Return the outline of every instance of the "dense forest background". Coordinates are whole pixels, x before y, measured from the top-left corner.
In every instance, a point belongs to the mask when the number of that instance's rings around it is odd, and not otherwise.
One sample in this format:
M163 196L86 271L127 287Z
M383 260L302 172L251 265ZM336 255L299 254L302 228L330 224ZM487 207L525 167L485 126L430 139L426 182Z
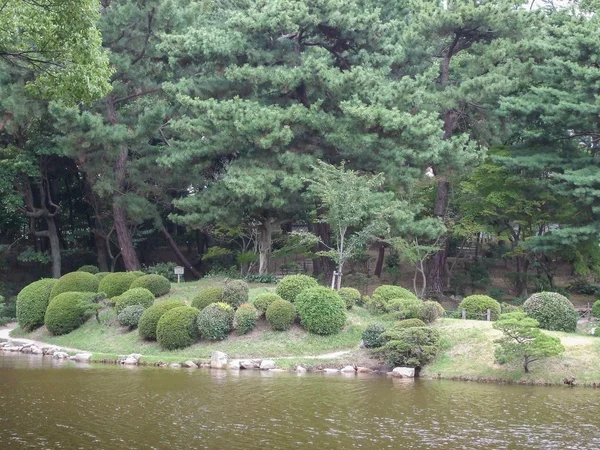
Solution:
M327 250L339 246L340 232L332 224L332 207L310 185L326 179L336 186L335 169L369 179L379 174L381 182L365 203L343 195L336 200L356 212L347 232L355 245L345 265L343 283L367 292L384 281L403 284L427 298L486 291L498 299L520 299L535 291L551 289L583 300L600 295L600 179L598 145L600 138L600 20L596 1L550 2L489 1L255 0L105 0L80 2L81 10L68 16L53 2L20 2L0 13L0 177L0 295L11 296L32 279L59 275L91 263L103 271L147 269L172 273L174 264L186 266L186 279L218 274L261 281L282 273L307 272L329 284L337 262ZM392 207L382 224L382 201ZM47 21L59 31L46 37ZM331 165L333 173L315 168L322 163ZM7 33L7 22L19 28L17 33Z

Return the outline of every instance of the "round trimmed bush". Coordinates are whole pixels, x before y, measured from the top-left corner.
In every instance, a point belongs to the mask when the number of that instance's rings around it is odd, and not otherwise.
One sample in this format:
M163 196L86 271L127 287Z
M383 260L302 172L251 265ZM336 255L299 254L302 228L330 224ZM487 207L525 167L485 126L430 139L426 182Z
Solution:
M576 331L579 316L571 302L565 297L560 294L551 292L540 292L529 297L523 305L523 309L527 315L538 321L542 329L557 331L572 332Z
M239 280L231 280L226 283L223 293L223 297L222 301L230 305L235 309L240 305L248 302L248 297L249 289L248 285L245 281Z
M257 309L253 305L245 303L238 307L238 308L235 312L233 326L237 333L237 334L242 335L247 333L253 329L255 325L256 320L258 313Z
M16 309L16 315L19 326L26 331L32 330L44 324L44 319L47 307L49 303L51 291L57 279L41 279L30 284L22 289L17 296Z
M278 295L283 299L293 303L298 295L303 291L307 289L318 287L318 283L314 278L301 274L296 275L288 275L282 278L282 280L277 284L276 293Z
M421 317L420 317L423 321L427 323L431 323L435 321L444 315L445 310L441 304L435 301L428 300L422 303L421 312Z
M92 274L85 272L72 272L61 276L53 286L50 296L50 300L62 293L69 292L98 292L99 280Z
M172 350L186 347L192 345L198 336L198 331L196 326L196 322L199 312L197 309L190 306L181 306L169 310L159 319L156 330L157 342L164 348L168 350Z
M206 306L200 313L197 320L197 326L202 338L210 340L220 340L225 339L227 335L232 329L234 315L234 311L232 307L223 301Z
M293 303L283 300L276 300L270 304L266 311L266 318L273 330L283 331L289 329L295 320L296 316L296 309Z
M155 297L159 297L165 295L169 292L171 288L171 284L169 280L165 277L161 275L150 274L141 276L136 279L131 283L130 288L145 288L151 292Z
M145 272L141 271L137 270L139 271L132 271L126 272L135 275L137 277L139 277L147 275Z
M470 295L472 296L465 297L459 305L459 312L465 309L466 311L466 318L474 320L486 320L487 309L490 309L491 313L491 320L496 321L501 313L501 305L494 299L485 295Z
M394 317L402 319L418 318L422 317L423 311L423 302L415 298L396 298L388 301L386 305L386 311L394 313Z
M49 332L55 335L61 335L69 333L79 327L86 320L86 312L90 304L89 299L90 294L81 292L65 292L57 295L49 304L45 314L45 325Z
M592 309L592 315L596 318L600 318L600 300L598 300L593 304Z
M140 337L147 340L156 340L156 331L158 322L162 316L164 314L171 309L183 306L186 306L182 300L164 300L154 304L145 310L138 323L138 329Z
M302 324L307 331L317 334L326 335L334 334L338 332L344 327L346 320L346 305L337 292L325 287L314 287L302 291L296 298L295 304Z
M385 332L386 328L384 324L380 323L373 323L368 325L362 334L362 338L363 344L365 348L377 348L382 346L385 344L385 340L381 338L381 334Z
M210 287L205 289L204 289L197 294L192 301L191 306L196 308L201 311L207 306L213 303L220 302L223 298L224 287Z
M81 272L86 272L90 273L94 275L99 273L100 271L98 267L94 265L85 265L83 266L82 266L76 271Z
M99 281L100 281L105 278L105 277L111 273L112 272L101 272L94 274Z
M137 287L139 288L133 288L128 290L119 296L114 298L116 312L118 314L126 307L134 305L140 305L147 309L155 302L155 298L151 291L145 288Z
M417 327L423 327L428 326L421 320L416 318L413 318L409 319L401 320L397 322L392 326L392 330L396 330Z
M131 285L138 277L134 272L116 272L107 275L101 280L98 289L99 292L104 292L109 299L120 295L129 289Z
M252 304L254 305L261 315L264 315L272 302L279 300L284 300L280 296L272 292L267 292L258 295L253 301Z
M410 291L400 286L386 285L382 285L377 288L367 303L367 308L374 312L388 312L394 308L387 303L395 299L405 299L418 300L416 296Z
M346 304L347 309L351 309L355 304L361 300L361 294L357 289L349 287L344 287L337 291L342 299Z
M131 329L136 328L138 325L139 321L145 310L144 306L140 305L131 305L124 308L118 315L117 320L121 326L125 326Z

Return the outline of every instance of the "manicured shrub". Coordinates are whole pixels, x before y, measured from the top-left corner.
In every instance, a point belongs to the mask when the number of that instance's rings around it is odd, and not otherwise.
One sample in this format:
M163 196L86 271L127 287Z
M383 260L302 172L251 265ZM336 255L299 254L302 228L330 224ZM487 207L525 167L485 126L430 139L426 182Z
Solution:
M165 295L169 292L171 288L171 284L169 280L163 276L154 274L140 276L131 283L130 288L145 288L151 292L155 297L159 297Z
M157 341L164 349L171 350L187 347L194 343L198 336L198 331L196 326L196 322L199 312L197 309L190 306L181 306L169 310L159 319L156 330Z
M237 334L242 335L247 333L253 329L255 325L258 312L256 308L252 304L244 303L238 307L238 308L235 312L233 326L237 333Z
M96 274L94 274L99 281L100 281L105 278L105 277L111 273L112 272L100 272Z
M366 305L369 310L375 313L389 312L392 306L388 305L389 302L395 299L405 299L418 300L414 294L408 290L399 286L383 285L376 288L372 295L367 301Z
M296 316L296 309L293 303L283 300L276 300L270 304L266 311L266 319L274 330L283 331L289 329L295 320Z
M45 314L45 324L48 331L55 335L60 335L68 333L74 330L84 323L87 318L97 310L98 306L90 301L90 293L78 292L67 292L58 295L50 301Z
M593 304L592 309L592 315L596 318L600 318L600 300L598 300Z
M173 262L168 262L164 263L157 263L153 266L144 267L142 271L146 274L154 274L161 275L168 279L169 281L173 282L177 282L177 276L174 272L175 267L177 267L177 264Z
M186 305L182 300L164 300L156 303L146 309L140 318L138 325L139 334L142 339L151 340L156 340L156 330L158 322L162 316L164 314L171 309Z
M576 331L579 316L571 302L566 298L558 293L548 292L540 292L529 297L523 305L524 312L531 317L539 322L541 328L548 330L571 332Z
M423 302L416 298L396 298L388 301L386 305L386 312L394 313L393 316L397 319L403 319L418 318L422 317L423 311Z
M502 302L500 303L501 309L501 314L516 312L523 311L521 307L510 304L506 302Z
M234 314L233 308L229 305L223 302L219 302L206 306L200 313L197 320L197 326L202 338L210 340L220 340L225 339L227 335L232 329Z
M337 291L340 296L344 301L346 305L347 309L350 309L361 300L361 294L357 289L349 287L344 287Z
M411 319L400 320L400 321L394 323L390 330L391 331L409 328L419 327L423 327L427 326L426 323L419 319L415 318L411 318Z
M380 335L387 330L384 324L378 323L373 323L368 325L362 334L362 338L363 344L365 348L377 348L382 346L385 344L385 340Z
M277 285L276 290L276 294L280 296L282 299L293 303L298 295L304 290L312 288L318 287L318 283L315 279L305 275L299 274L297 275L288 275L282 278L282 279Z
M137 304L139 305L131 305L124 308L122 310L118 315L117 318L118 321L121 326L125 326L132 329L137 327L140 319L144 312L146 308L144 306Z
M193 299L191 305L201 311L208 305L222 301L223 296L224 288L215 286L216 287L209 287L200 291Z
M411 327L413 328L397 329L384 332L381 336L387 343L377 351L384 356L390 366L394 367L398 366L421 367L432 361L438 354L441 348L441 344L439 331L435 328L429 327Z
M270 304L277 300L284 300L280 296L272 292L267 292L258 295L252 302L253 304L259 312L259 314L264 315Z
M17 296L16 311L16 315L19 326L26 331L32 330L44 324L44 319L47 307L49 303L51 291L57 279L41 279L30 284L21 290Z
M137 288L133 288L128 290L119 296L113 298L117 315L126 307L134 305L140 305L147 309L154 303L155 299L154 295L148 289L139 287Z
M421 317L420 317L423 321L427 323L431 323L435 321L444 315L445 311L442 305L438 302L428 300L430 301L424 301L421 308Z
M85 266L81 266L77 271L82 272L86 272L90 273L94 275L99 273L100 272L98 267L94 265L83 265Z
M104 292L109 299L111 299L122 294L129 289L131 285L139 276L132 272L115 272L117 273L112 273L104 277L100 282L98 289L99 292Z
M132 274L136 276L136 278L138 278L142 276L146 275L146 273L142 271L138 270L139 271L132 271L126 272Z
M501 313L501 307L499 303L491 297L484 295L472 295L463 299L458 308L459 310L466 309L466 318L474 320L486 320L487 309L490 309L491 313L491 320L496 321Z
M344 302L336 292L328 288L322 287L314 287L302 291L296 298L295 304L302 324L307 331L317 334L326 335L334 334L338 332L344 327L346 320L346 306Z
M61 276L53 286L50 296L51 300L61 293L70 292L98 292L99 282L95 276L86 272L72 272Z
M226 284L223 293L223 297L222 301L230 305L235 309L240 305L248 302L248 297L249 289L248 285L245 281L239 280L229 280Z

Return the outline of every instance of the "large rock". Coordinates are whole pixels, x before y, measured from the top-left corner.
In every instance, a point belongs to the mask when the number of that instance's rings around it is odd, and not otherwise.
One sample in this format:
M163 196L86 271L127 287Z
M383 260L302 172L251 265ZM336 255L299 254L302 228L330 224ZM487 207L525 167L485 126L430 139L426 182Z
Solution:
M298 365L296 368L296 372L300 374L301 373L306 373L307 371L307 369L302 366Z
M33 354L39 355L43 354L43 351L41 349L34 345L35 346L30 347L32 355Z
M322 372L327 373L338 373L341 371L338 369L330 368L326 368L322 370L324 371Z
M5 352L6 351L13 352L20 352L22 348L22 346L13 345L11 346L4 347Z
M214 351L211 356L210 367L214 369L223 369L227 367L228 361L228 355L223 352L218 351Z
M360 366L356 369L358 373L372 373L373 371L372 369L365 367L360 367Z
M261 370L265 370L274 369L275 367L275 362L272 360L262 360L260 367Z
M22 347L21 349L21 353L27 354L31 354L32 352L31 347L29 346L27 347Z
M345 373L355 373L356 371L354 367L352 366L346 366L340 370L342 371L340 372Z
M257 369L260 367L261 361L259 360L241 360L240 363L240 368L245 369Z
M239 360L233 360L229 363L228 368L231 370L238 370L241 368Z
M53 353L53 358L56 359L65 359L69 358L69 355L67 353L59 351Z
M125 359L121 360L121 364L126 365L137 365L139 360L131 356L127 356Z
M190 368L197 369L198 367L198 365L193 362L194 361L189 360L184 362L180 365L185 368Z
M74 360L78 362L90 362L92 355L91 353L80 353L82 354L77 354L70 358L70 359Z
M54 353L59 352L62 350L58 347L52 346L45 346L41 348L41 349L44 355L47 355L52 356Z
M414 368L402 367L395 367L392 372L392 376L400 377L413 378L414 378L415 374L415 370Z

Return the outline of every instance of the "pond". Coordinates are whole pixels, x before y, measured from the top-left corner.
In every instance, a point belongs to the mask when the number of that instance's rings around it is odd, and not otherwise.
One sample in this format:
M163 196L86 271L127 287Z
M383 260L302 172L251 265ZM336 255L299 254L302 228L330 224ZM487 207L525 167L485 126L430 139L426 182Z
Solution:
M252 371L231 372L202 369L182 369L79 364L26 355L0 353L0 448L93 448L98 449L121 448L167 449L186 448L298 448L311 446L315 448L494 449L540 448L549 449L600 449L600 391L580 388L510 386L431 380L404 380L375 376L275 373Z

